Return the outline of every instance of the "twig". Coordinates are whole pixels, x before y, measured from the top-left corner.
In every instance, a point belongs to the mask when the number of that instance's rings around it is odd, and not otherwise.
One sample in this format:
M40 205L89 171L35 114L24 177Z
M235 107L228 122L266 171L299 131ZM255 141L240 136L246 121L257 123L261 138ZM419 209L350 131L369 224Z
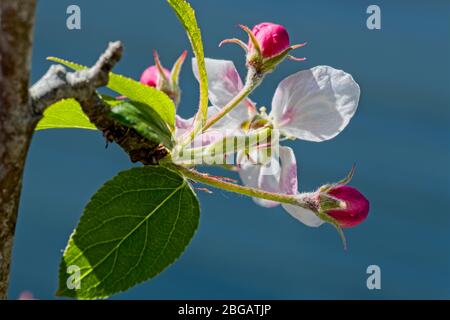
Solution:
M83 110L90 120L104 135L108 142L115 142L120 145L129 156L132 162L141 162L145 164L156 164L158 160L166 155L165 149L157 147L159 145L145 139L135 131L120 124L109 116L110 112L110 107L103 102L96 92L97 87L106 85L108 81L108 75L114 66L120 59L124 48L120 42L111 42L106 50L100 57L94 66L90 68L74 72L67 72L63 66L59 65L52 65L47 72L30 90L30 95L34 112L39 118L46 107L62 99L71 98L75 98L80 104Z
M80 101L85 101L91 99L95 94L96 88L106 85L108 81L108 74L120 59L122 55L123 47L119 41L110 43L107 49L100 57L95 65L91 68L74 72L67 72L63 66L59 65L52 65L44 76L35 84L30 89L30 96L33 109L37 115L41 115L46 107L60 100L68 98L75 98Z

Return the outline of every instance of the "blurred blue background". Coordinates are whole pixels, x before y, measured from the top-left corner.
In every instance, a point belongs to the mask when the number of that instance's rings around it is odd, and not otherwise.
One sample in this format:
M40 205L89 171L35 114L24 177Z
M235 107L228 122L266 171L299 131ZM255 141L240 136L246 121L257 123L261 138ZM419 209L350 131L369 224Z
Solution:
M292 142L298 158L301 190L308 191L328 181L335 181L345 175L353 163L357 162L357 172L353 182L371 201L371 210L368 220L356 228L346 230L350 249L345 253L335 231L329 226L309 228L299 223L280 208L266 209L257 206L248 198L215 190L213 195L199 192L202 212L200 227L191 244L179 260L156 278L114 297L125 299L195 299L199 298L280 299L411 299L450 298L450 199L449 195L450 71L450 10L448 1L326 1L194 0L193 4L202 27L206 56L234 60L243 76L245 71L243 52L236 46L217 47L221 39L246 36L236 25L240 23L251 26L264 21L282 23L289 29L292 43L309 42L295 54L309 58L306 62L284 62L251 97L260 104L269 105L277 83L292 72L322 64L342 69L352 74L362 87L362 96L357 114L343 133L333 140L322 143ZM131 165L126 155L115 145L105 149L103 137L97 132L77 130L49 130L36 133L28 158L14 250L10 297L15 298L24 290L31 290L37 298L53 299L57 284L57 272L61 253L89 198L104 182ZM122 40L125 44L125 55L114 71L137 78L152 61L151 52L156 47L165 65L170 66L183 50L190 48L183 29L165 1L42 1L38 4L35 33L32 80L36 81L50 65L45 59L49 54L92 65L109 40ZM192 115L197 104L197 84L192 74L189 60L182 73L183 100L179 110L183 116ZM66 8L71 4L79 4L82 15L82 30L72 32L66 28ZM382 15L382 29L373 31L366 29L366 8L371 4L379 4ZM382 274L382 289L370 291L366 286L366 267L372 264L380 265Z

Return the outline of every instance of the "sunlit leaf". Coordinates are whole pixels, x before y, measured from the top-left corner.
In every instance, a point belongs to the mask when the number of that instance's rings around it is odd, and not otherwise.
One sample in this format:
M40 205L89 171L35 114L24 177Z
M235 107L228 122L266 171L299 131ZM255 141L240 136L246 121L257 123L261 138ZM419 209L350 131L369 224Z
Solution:
M154 88L145 85L133 79L113 73L109 73L109 80L107 87L116 92L132 100L146 104L152 108L167 124L172 131L174 129L175 113L175 106L173 102L165 93ZM48 57L47 59L64 65L72 69L77 70L87 69L87 67L79 64L55 57Z
M40 130L56 128L77 128L93 130L97 129L94 124L92 124L82 110L78 102L74 99L65 99L57 102L48 107L44 112L43 117L37 124L36 130Z
M112 107L112 116L124 125L134 129L142 136L157 144L161 143L168 148L172 148L172 135L164 121L161 118L154 110L147 105L139 102L131 101L125 101Z
M78 225L71 237L63 256L60 268L58 295L83 299L104 298L127 289L156 276L176 260L182 253L191 240L198 226L199 220L199 206L197 198L188 182L178 173L159 166L144 166L122 172L104 185L96 192L86 207Z
M196 127L200 126L206 120L208 104L208 85L206 69L204 58L203 44L200 30L198 26L194 11L188 2L181 0L167 0L174 10L186 31L195 55L197 59L200 88L199 109L199 115L196 119Z

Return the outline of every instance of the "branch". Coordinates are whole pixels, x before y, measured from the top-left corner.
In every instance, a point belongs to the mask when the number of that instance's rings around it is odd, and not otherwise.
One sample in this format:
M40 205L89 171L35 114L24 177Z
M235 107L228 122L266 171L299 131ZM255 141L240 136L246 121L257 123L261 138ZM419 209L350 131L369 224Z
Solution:
M120 59L124 48L120 42L112 42L101 56L93 67L75 72L67 72L63 66L59 65L52 65L44 76L34 85L30 89L30 93L33 110L40 119L44 110L50 105L60 100L68 98L75 98L80 104L84 112L90 120L104 135L108 142L115 142L121 146L130 157L131 161L135 162L139 161L145 164L156 164L158 160L166 155L165 149L160 147L156 144L145 139L135 131L122 125L110 117L110 108L99 96L96 91L97 87L105 86L108 82L108 74Z
M107 84L110 72L121 57L123 49L121 42L111 43L92 68L70 73L62 66L54 64L39 81L28 90L28 84L30 65L32 30L35 5L35 0L26 0L18 2L14 0L0 0L0 33L0 94L0 299L5 299L7 295L12 249L25 160L34 130L43 113L48 106L62 99L73 98L77 100L85 113L110 142L117 142L129 155L133 162L140 161L145 164L153 164L166 155L165 149L145 139L132 129L125 127L109 117L110 109L99 96L96 89Z
M75 72L67 72L63 66L59 65L52 65L44 76L35 84L30 89L30 93L33 109L37 115L42 114L45 109L50 105L60 100L68 98L75 98L82 101L90 99L95 93L97 87L105 86L108 82L108 74L120 59L123 51L123 45L118 41L110 43L107 49L100 57L94 66L90 68Z

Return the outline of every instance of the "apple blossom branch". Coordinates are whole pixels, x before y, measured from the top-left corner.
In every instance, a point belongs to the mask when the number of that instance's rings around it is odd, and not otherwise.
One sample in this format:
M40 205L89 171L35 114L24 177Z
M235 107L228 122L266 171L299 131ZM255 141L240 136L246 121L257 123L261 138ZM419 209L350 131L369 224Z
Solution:
M117 142L129 155L133 162L140 161L145 164L157 163L157 158L165 156L165 149L159 150L157 145L145 139L133 130L121 125L109 117L110 108L99 96L96 89L107 84L110 71L121 58L123 47L120 42L112 42L92 68L68 73L64 67L53 65L39 81L28 89L31 49L31 38L35 5L35 1L31 0L23 1L20 5L14 0L0 1L0 14L2 33L6 36L0 38L0 85L2 92L0 96L0 139L0 299L6 299L8 287L12 250L19 203L22 178L27 152L36 126L46 108L59 100L73 98L77 100L88 117L104 135L107 140Z
M166 155L165 148L158 148L158 145L144 138L132 129L125 127L109 116L110 114L110 107L101 99L96 91L98 87L105 86L108 82L108 74L120 59L122 55L123 49L121 42L116 42L111 42L106 50L100 57L94 66L90 68L74 72L67 72L63 66L59 65L52 65L44 76L34 85L30 89L30 94L33 110L40 115L46 107L54 103L63 99L72 98L76 99L80 104L82 109L89 119L104 135L108 142L116 142L129 155L132 162L136 162L140 161L144 164L156 164L160 158Z
M100 57L94 66L88 69L72 72L67 72L63 66L59 65L52 65L44 76L35 84L30 89L30 94L33 110L38 114L42 113L46 107L60 100L68 98L75 98L80 101L84 101L90 99L95 93L97 87L105 86L108 81L108 74L120 59L123 51L123 45L118 41L116 42L111 42L106 50Z

